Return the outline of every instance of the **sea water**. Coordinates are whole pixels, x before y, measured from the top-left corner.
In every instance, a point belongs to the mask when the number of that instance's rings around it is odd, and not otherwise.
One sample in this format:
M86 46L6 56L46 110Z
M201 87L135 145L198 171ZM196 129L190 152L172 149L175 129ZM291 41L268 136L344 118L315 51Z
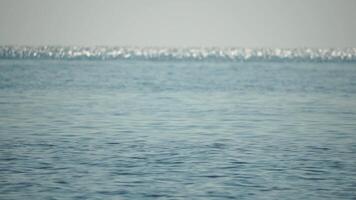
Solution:
M0 60L0 199L231 199L356 199L356 66L354 61L336 61L305 59L299 62L294 59L276 61L266 58L253 61L218 59L155 59L92 59L80 57L80 59L65 59L58 57L32 58L6 56Z

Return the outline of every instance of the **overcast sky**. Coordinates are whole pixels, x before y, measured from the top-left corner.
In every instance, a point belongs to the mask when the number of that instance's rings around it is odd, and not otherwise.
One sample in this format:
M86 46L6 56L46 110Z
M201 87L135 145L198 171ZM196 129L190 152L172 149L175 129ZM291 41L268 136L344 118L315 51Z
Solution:
M0 0L0 45L16 44L21 45L118 45L149 46L226 46L251 47L356 47L356 0L100 0Z

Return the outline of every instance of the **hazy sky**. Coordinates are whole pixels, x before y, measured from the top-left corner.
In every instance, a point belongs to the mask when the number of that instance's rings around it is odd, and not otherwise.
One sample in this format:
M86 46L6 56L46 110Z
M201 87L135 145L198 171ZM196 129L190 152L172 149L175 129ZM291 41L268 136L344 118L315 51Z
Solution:
M356 47L356 0L100 0L0 0L0 45L16 44L29 45L123 45L146 46L228 46L251 47Z

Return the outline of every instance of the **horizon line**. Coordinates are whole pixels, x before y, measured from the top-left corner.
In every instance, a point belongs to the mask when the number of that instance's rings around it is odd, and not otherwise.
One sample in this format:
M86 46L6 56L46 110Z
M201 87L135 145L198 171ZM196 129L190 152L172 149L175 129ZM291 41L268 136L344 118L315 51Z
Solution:
M355 49L356 47L351 46L345 47L323 47L311 46L289 47L281 47L275 46L277 47L261 46L260 47L254 46L240 46L236 45L236 46L232 45L230 46L220 45L222 46L216 45L189 45L185 46L163 45L99 45L79 45L73 44L71 45L53 44L33 45L23 44L0 44L0 47L30 47L34 48L45 47L67 47L90 48L104 47L113 48L134 48L143 49L148 48L146 49L152 48L159 49L157 48L166 49L212 49L216 48L223 49Z

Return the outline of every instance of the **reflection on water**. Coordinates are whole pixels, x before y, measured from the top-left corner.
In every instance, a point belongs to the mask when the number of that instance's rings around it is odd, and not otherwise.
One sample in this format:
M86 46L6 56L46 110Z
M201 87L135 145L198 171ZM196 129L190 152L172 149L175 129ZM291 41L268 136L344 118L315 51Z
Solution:
M198 62L92 61L0 60L0 199L155 199L160 197L164 199L356 199L356 64L330 63L269 63Z

